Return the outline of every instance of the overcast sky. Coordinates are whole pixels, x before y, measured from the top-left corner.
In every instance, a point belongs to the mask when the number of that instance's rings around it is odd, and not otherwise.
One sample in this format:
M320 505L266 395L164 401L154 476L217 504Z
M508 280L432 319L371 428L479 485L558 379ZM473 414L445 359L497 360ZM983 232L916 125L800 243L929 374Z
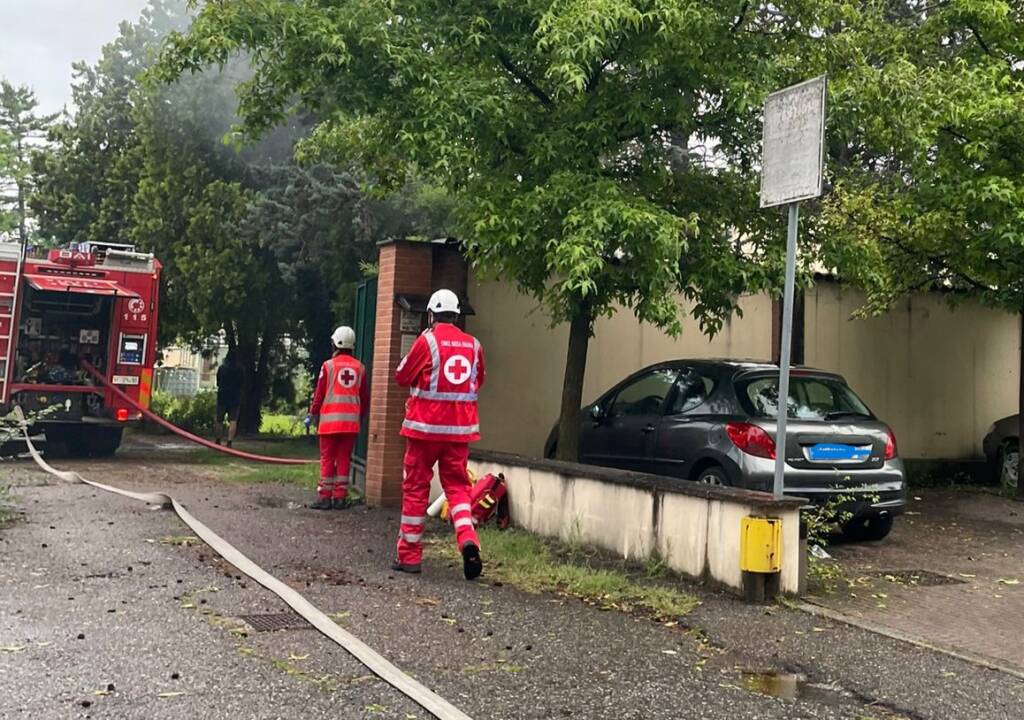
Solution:
M102 46L117 36L120 20L137 18L148 0L0 0L0 75L16 84L28 84L36 90L43 112L59 111L70 99L71 63L78 60L96 61Z

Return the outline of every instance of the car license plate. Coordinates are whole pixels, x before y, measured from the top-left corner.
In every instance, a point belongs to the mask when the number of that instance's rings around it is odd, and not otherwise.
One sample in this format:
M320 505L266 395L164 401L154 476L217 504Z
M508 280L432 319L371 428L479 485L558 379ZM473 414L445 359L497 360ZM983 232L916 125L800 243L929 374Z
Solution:
M835 443L819 443L807 448L807 456L809 460L819 462L831 461L862 462L869 458L871 451L870 447L861 447L847 444Z

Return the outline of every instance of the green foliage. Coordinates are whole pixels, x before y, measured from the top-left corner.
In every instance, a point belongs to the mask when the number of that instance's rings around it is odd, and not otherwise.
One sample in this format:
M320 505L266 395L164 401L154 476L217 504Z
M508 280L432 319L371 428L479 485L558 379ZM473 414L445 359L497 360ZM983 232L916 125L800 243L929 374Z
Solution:
M172 33L155 74L166 82L242 56L252 59L253 77L239 86L240 135L253 140L293 115L316 118L315 129L297 148L302 160L361 168L379 195L404 187L414 178L441 189L452 202L453 229L480 277L508 280L543 304L553 322L573 322L564 389L559 455L571 456L587 341L595 318L628 307L640 319L676 334L681 331L679 291L702 330L713 335L736 309L739 295L778 285L781 267L781 222L756 208L760 105L767 92L828 65L818 33L850 9L843 3L787 2L784 10L738 2L711 3L688 0L487 1L399 0L395 2L220 0L195 3L199 12L187 34Z
M191 397L176 398L161 392L155 392L152 397L151 410L156 414L171 423L187 431L203 436L212 436L214 419L216 412L216 392L204 390Z
M305 427L303 424L304 413L302 416L278 414L268 414L263 414L260 429L260 433L264 435L279 436L285 437L292 436L301 436L305 434Z
M857 495L850 493L842 493L829 498L823 503L801 513L801 519L806 528L808 548L818 547L824 549L828 547L837 530L854 518L852 508L859 502L877 502L879 498L875 495ZM811 580L821 587L825 592L830 593L834 591L839 581L844 577L842 567L834 560L818 558L814 554L810 554L808 561ZM848 483L849 478L843 480Z
M303 361L311 374L330 353L328 335L339 322L349 321L355 284L361 279L360 263L374 258L377 240L392 235L417 235L442 224L447 212L442 198L421 183L411 182L399 202L370 198L348 170L313 164L301 167L292 162L293 145L308 132L308 121L301 118L268 134L262 141L242 148L231 132L236 102L235 85L252 74L242 58L166 85L144 80L168 31L186 28L191 19L182 0L151 0L138 22L122 24L119 36L105 47L96 65L76 64L73 85L75 111L51 132L52 148L35 161L36 192L32 201L44 236L58 242L112 241L130 243L155 254L163 264L160 331L162 343L185 342L199 347L221 331L236 350L246 376L240 423L243 431L257 431L261 404L288 383L277 382Z
M973 296L983 302L1015 312L1024 309L1024 230L1021 222L1024 199L1024 71L1020 54L1024 41L1024 5L1003 0L962 0L931 4L926 12L911 12L909 3L895 14L882 4L862 9L858 54L850 56L846 72L832 86L832 115L843 119L831 142L835 190L824 204L821 221L823 248L829 264L838 265L842 276L867 288L870 311L881 311L907 292L930 287L955 290L950 299Z
M160 71L165 80L247 53L254 58L254 78L240 87L242 132L253 138L279 122L300 104L319 116L315 131L300 147L304 158L366 167L382 191L401 187L413 173L443 187L454 202L455 229L481 274L510 279L543 302L556 322L582 313L609 314L619 305L630 307L639 318L675 332L681 328L674 293L681 288L693 302L693 314L710 333L734 310L737 294L769 285L779 264L758 262L773 243L768 223L754 213L759 101L788 73L794 39L779 29L791 30L795 22L753 12L737 3L589 1L581 2L476 3L420 0L386 3L248 0L198 4L201 9L188 35L172 35ZM714 141L716 153L700 152ZM746 252L733 239L744 237Z
M32 188L30 168L35 149L44 138L48 127L58 115L41 115L37 112L38 102L33 91L28 86L15 86L6 80L0 80L0 234L10 234L25 242L30 235L31 227L27 204Z

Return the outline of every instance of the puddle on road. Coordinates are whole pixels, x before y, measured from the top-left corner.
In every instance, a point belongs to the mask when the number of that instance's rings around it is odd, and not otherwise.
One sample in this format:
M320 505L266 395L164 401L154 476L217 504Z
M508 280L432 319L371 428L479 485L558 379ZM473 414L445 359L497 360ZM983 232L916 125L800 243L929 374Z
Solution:
M789 700L805 700L830 705L840 705L848 702L850 696L840 688L827 685L810 683L804 675L796 673L770 672L743 672L740 676L741 683L746 690L773 697Z

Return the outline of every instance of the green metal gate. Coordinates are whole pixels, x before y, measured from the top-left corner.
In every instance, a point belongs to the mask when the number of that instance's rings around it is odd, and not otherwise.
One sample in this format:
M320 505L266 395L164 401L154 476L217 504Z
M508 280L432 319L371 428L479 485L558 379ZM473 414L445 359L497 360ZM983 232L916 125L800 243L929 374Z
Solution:
M378 280L375 276L364 281L357 287L356 296L354 329L356 333L355 357L363 363L367 370L368 380L372 382L372 373ZM368 442L368 423L363 423L353 455L353 463L365 473Z

